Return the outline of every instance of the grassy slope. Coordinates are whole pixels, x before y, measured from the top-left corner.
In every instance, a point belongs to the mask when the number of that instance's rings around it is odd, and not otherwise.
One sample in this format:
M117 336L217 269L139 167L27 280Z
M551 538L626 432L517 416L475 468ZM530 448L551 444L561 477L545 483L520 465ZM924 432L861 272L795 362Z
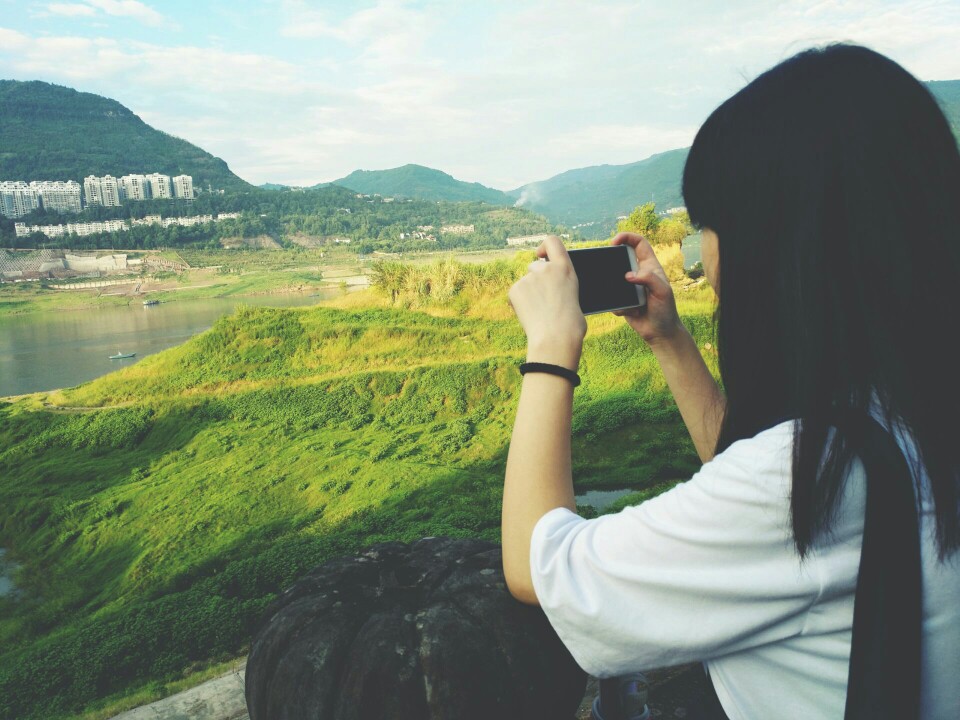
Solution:
M166 692L179 678L241 654L264 608L280 589L319 562L376 541L444 534L499 539L500 491L525 342L499 287L465 291L443 304L401 298L395 306L374 291L346 295L332 306L308 309L242 309L184 345L80 387L0 406L0 542L25 566L17 579L26 596L18 601L0 600L0 716L28 718L93 717L97 707L123 707L123 697L145 701ZM652 356L618 317L591 317L575 408L574 469L577 487L614 485L648 488L691 473L698 463ZM699 292L680 301L683 313L700 341L708 339L711 297Z

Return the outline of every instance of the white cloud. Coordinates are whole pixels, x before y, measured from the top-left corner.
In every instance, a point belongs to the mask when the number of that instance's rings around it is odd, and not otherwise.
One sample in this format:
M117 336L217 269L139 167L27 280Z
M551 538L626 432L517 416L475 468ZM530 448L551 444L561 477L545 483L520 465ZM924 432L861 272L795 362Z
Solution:
M95 39L80 33L45 34L0 29L0 75L62 82L118 99L160 129L185 138L225 158L240 175L255 182L272 181L305 184L338 178L357 168L377 169L415 162L440 168L458 177L507 189L581 165L632 162L657 152L687 145L710 110L761 72L807 46L846 38L886 53L922 79L960 79L960 4L954 0L832 0L771 3L767 0L649 4L623 0L515 0L493 3L448 3L441 0L373 0L361 5L284 0L268 7L236 0L227 13L196 9L174 44L129 41L117 32ZM119 0L86 0L47 5L97 8L98 18L121 15L156 24L165 18L145 3ZM255 39L240 32L259 22ZM89 18L75 18L89 33Z
M96 8L109 15L124 17L129 17L149 25L157 26L166 23L163 15L143 3L136 0L86 0L87 4Z
M46 10L49 14L69 17L86 16L92 16L96 15L96 10L89 5L76 3L51 3L46 6Z

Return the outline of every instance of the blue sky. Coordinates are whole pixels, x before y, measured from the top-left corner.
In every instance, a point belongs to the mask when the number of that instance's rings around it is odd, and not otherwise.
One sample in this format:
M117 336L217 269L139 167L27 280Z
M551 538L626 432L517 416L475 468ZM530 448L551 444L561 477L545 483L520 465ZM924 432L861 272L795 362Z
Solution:
M186 139L227 160L234 171L249 181L308 184L335 179L357 169L382 169L412 162L440 168L459 178L505 189L584 165L633 162L656 152L688 145L708 112L764 69L808 46L836 40L859 42L889 55L922 80L960 79L960 2L954 0L882 2L875 0L661 2L586 0L437 1L371 0L363 2L126 0L70 0L34 2L0 0L0 78L44 80L115 98L157 128Z

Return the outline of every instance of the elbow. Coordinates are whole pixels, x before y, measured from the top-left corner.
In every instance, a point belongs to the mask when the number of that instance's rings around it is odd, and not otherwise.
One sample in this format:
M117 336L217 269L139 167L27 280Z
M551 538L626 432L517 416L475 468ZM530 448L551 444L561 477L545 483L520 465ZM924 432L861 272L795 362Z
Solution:
M512 597L524 604L534 606L539 606L539 602L528 572L526 579L517 577L517 574L509 572L505 563L504 568L504 577L507 589Z

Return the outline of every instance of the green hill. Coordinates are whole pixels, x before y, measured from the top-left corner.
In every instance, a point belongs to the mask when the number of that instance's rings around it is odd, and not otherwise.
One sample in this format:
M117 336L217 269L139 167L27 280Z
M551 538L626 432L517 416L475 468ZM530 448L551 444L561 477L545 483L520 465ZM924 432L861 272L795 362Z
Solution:
M512 261L486 265L382 266L382 289L351 294L328 306L308 309L243 308L187 343L82 386L0 405L0 543L24 569L15 579L23 595L14 601L0 596L0 717L53 720L122 700L137 692L141 702L158 697L172 680L242 654L262 611L279 591L318 562L377 541L437 535L499 539L500 506L505 458L515 411L525 339L506 301L506 288L525 269L533 253L521 253ZM627 486L650 492L697 469L697 458L652 353L618 317L591 316L574 416L574 476L578 487ZM680 297L680 308L701 343L708 339L712 304L706 294Z
M659 208L683 205L680 180L688 149L679 149L657 154L641 161L624 165L603 165L570 170L543 181L528 184L509 192L520 205L542 214L552 221L576 228L586 237L606 237L615 225L617 216L626 215L639 204L653 200Z
M628 214L635 206L653 200L660 209L683 205L681 190L682 173L688 150L684 148L660 153L638 162L622 165L602 165L570 170L545 180L527 184L508 192L519 204L543 215L553 222L576 228L586 237L606 237L615 226L617 216ZM925 82L938 101L960 142L960 80Z
M960 144L960 80L951 80L949 81L930 81L925 83L939 103Z
M504 192L487 187L479 183L470 183L458 180L443 171L412 164L396 168L376 171L357 170L347 176L332 183L364 194L413 198L436 201L440 200L453 201L480 201L497 205L513 205L513 199Z
M3 180L81 180L89 174L119 176L132 173L160 172L168 175L190 174L197 188L249 189L249 185L232 172L224 161L185 141L150 127L131 111L116 101L96 95L38 81L27 82L0 80L0 175Z

